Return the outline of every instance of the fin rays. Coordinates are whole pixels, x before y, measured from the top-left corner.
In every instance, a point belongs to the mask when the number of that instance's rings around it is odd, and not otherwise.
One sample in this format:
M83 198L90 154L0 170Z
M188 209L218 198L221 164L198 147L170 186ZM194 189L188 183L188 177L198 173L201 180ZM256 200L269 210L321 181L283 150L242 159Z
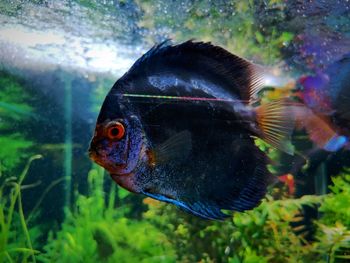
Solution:
M187 157L191 150L192 144L190 131L183 131L178 133L177 133L171 137L163 143L154 149L154 158L156 163L164 163L170 160L177 159L181 158L184 159Z
M265 72L263 68L231 53L220 47L212 45L210 42L195 42L191 40L185 42L178 45L171 45L169 40L167 40L155 46L141 57L133 66L129 71L129 73L136 72L140 70L145 71L149 70L148 64L157 65L162 68L170 66L180 66L186 68L190 67L188 60L191 59L191 67L199 68L208 72L214 73L222 80L224 80L233 85L232 90L237 89L242 100L252 102L252 100L259 91L263 88ZM162 60L163 57L167 57L167 61Z
M284 100L279 100L264 104L256 108L257 117L257 121L260 128L262 132L262 139L276 148L280 149L285 152L289 154L293 154L293 149L289 142L290 136L294 128L294 120L293 116L288 109L288 103Z

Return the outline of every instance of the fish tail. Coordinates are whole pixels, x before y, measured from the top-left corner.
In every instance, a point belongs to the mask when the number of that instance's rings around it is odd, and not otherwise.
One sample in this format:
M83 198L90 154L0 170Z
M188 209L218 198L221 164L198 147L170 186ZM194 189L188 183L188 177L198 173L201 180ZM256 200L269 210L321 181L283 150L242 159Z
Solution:
M274 147L283 151L289 154L294 154L294 148L290 142L290 137L295 125L295 118L290 114L289 103L286 99L281 99L261 105L255 108L258 125L261 132L261 138L268 143Z
M292 113L295 117L296 123L296 127L299 129L305 129L308 134L310 138L318 147L331 152L337 151L343 147L348 144L348 138L345 136L338 134L338 133L327 116L322 116L315 114L312 110L301 104L297 104L290 107Z
M312 110L301 103L294 102L284 99L260 105L256 108L257 122L261 132L261 138L274 147L279 149L289 154L294 154L294 149L290 142L290 138L292 133L295 128L302 130L305 129L309 136L310 140L314 142L318 147L331 152L337 151L347 145L349 145L349 138L338 133L336 129L327 116L315 114Z

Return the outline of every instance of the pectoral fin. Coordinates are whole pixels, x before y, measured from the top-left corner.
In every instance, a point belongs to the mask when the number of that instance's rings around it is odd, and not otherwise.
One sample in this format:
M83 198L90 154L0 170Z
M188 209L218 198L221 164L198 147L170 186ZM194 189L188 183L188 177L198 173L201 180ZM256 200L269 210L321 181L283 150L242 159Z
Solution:
M188 131L182 131L172 136L164 142L156 147L155 149L151 151L149 155L150 157L150 161L152 165L166 163L172 160L186 159L191 151L192 146L191 133Z

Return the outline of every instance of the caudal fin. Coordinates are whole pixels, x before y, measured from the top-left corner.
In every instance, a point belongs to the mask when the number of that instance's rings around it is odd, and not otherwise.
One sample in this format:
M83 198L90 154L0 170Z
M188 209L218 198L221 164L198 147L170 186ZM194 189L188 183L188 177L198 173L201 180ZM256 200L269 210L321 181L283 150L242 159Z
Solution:
M294 149L290 142L290 136L294 128L294 118L290 111L289 105L286 100L278 100L261 105L256 108L257 122L259 126L261 133L261 138L268 143L274 147L283 151L289 154L294 154Z
M278 100L260 106L256 108L257 120L259 126L262 133L261 138L274 147L279 149L289 154L293 154L294 149L290 142L290 136L294 129L305 129L309 136L310 140L314 142L318 147L331 152L337 151L343 147L348 143L348 138L338 133L335 127L327 117L316 114L309 108L304 105L304 104L292 102L287 100Z

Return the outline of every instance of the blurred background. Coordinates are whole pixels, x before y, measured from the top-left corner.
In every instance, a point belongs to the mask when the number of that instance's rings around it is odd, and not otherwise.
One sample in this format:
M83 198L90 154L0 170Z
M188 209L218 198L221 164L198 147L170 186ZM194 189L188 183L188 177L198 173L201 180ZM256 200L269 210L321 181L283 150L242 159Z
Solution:
M317 74L350 52L350 3L346 1L315 1L251 0L247 1L171 0L124 0L102 1L89 0L51 1L40 0L20 1L0 0L0 262L350 262L350 169L350 155L348 150L342 149L333 153L318 151L310 155L313 144L303 132L295 133L292 140L298 154L291 157L275 150L260 142L256 142L273 160L272 171L279 179L260 206L251 211L235 214L224 222L205 221L186 214L172 206L129 193L115 185L103 169L92 164L87 155L88 144L93 134L96 118L103 100L115 81L125 73L135 60L154 45L166 39L178 43L188 40L209 41L251 61L265 66L279 76L279 80L268 84L281 88L262 95L267 99L289 93L288 83L295 83L301 76Z

